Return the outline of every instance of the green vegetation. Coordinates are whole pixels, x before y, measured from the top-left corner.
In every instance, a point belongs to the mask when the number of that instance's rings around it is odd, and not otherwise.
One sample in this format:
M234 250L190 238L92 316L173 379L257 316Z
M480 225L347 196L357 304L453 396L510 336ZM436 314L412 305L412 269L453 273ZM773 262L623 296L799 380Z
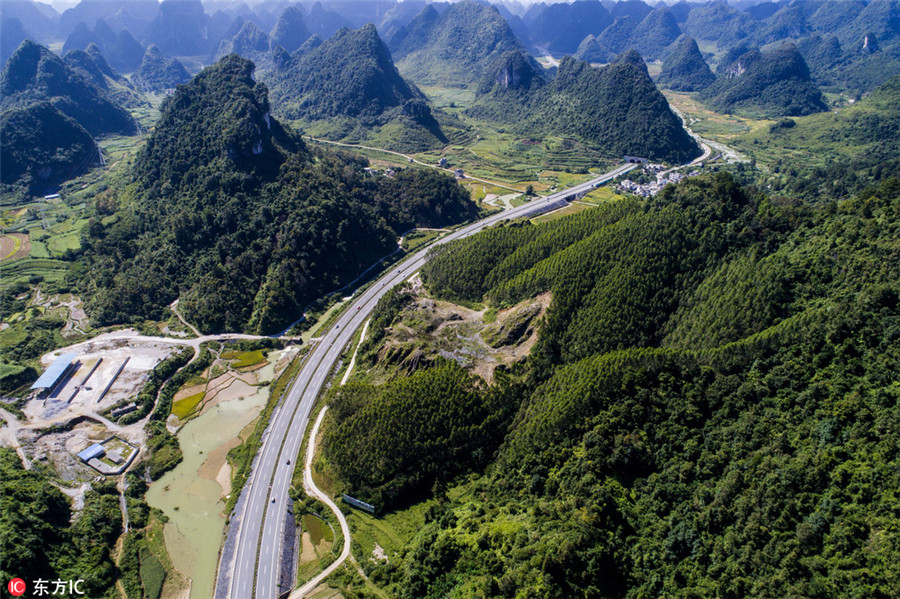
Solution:
M893 180L842 203L816 207L766 197L721 174L687 180L649 200L626 199L541 225L509 224L437 249L421 275L431 290L442 297L509 305L550 290L554 298L530 358L520 366L521 382L507 381L495 429L507 430L489 469L472 483L472 492L446 498L426 467L412 471L423 477L406 497L420 497L430 484L437 499L420 527L390 563L366 567L391 597L425 597L478 592L488 596L655 596L688 593L727 596L845 594L888 598L900 579L896 561L900 537L891 527L898 486L900 395L892 373L900 369L898 259L900 182ZM433 421L384 407L407 396L398 391L425 383L429 369L379 387L356 384L337 389L324 451L345 485L372 499L396 481L414 480L401 466L424 451L403 441L390 448L382 429L406 439L406 426ZM380 324L390 324L397 309L385 304ZM441 424L454 419L435 411Z
M342 29L317 48L287 60L269 75L273 104L279 113L290 119L299 119L303 123L327 120L331 138L344 139L349 134L359 139L359 129L385 126L389 123L401 130L393 132L396 142L386 144L386 148L404 151L417 151L446 144L447 138L432 114L424 95L401 77L374 26L370 24L358 30ZM341 117L340 126L335 128L335 117Z
M405 235L402 245L403 250L407 253L413 253L425 245L438 238L443 234L441 231L421 230L423 231L413 231Z
M768 168L762 182L774 190L815 202L821 198L845 198L860 192L868 185L900 174L899 144L900 116L896 110L900 97L900 77L895 77L862 100L836 112L783 120L744 136L736 141L737 147Z
M674 15L666 6L659 6L650 12L641 22L637 24L630 36L628 46L622 50L634 49L644 58L648 60L662 59L667 53L667 48L679 38L681 31Z
M159 599L168 573L167 566L171 570L172 566L163 546L157 546L156 537L162 537L162 523L159 519L165 517L159 512L154 510L149 519L140 526L136 526L132 519L132 526L138 530L133 529L124 537L117 565L120 573L119 580L124 588L127 599Z
M504 418L505 410L495 397L479 388L478 380L454 362L446 362L380 387L359 383L349 383L333 390L327 418L331 420L323 442L323 452L350 487L351 494L383 509L390 509L430 490L435 481L444 480L458 472L482 466L500 439L498 424Z
M13 449L0 448L0 519L0 553L3 557L0 573L5 580L24 575L45 580L68 579L84 579L84 594L93 597L115 597L116 568L109 555L121 531L121 514L115 486L99 484L85 493L83 508L75 520L71 522L72 512L68 498L55 486L53 477L44 469L25 470Z
M57 56L44 47L26 39L9 60L0 75L0 106L4 111L14 107L25 107L37 102L48 101L55 108L78 123L92 135L99 135L115 133L129 134L135 131L133 120L125 110L107 98L104 93L71 69Z
M132 76L132 80L137 88L146 92L162 92L174 88L180 84L186 83L191 79L190 75L180 61L174 58L166 59L155 45L151 44L147 49L138 68Z
M148 434L147 445L150 455L145 460L147 476L152 480L157 480L166 472L172 469L182 461L183 455L177 437L169 433L166 428L164 422L156 420L150 420L145 427Z
M242 352L234 357L234 361L232 362L232 366L237 369L245 368L256 365L265 361L265 355L263 350L254 350L252 351L248 351Z
M110 97L107 91L98 87L47 49L26 39L9 60L0 75L0 107L3 111L0 127L3 157L0 179L5 188L34 193L47 193L56 186L100 162L99 150L90 136L135 132L135 125L130 115ZM86 53L87 62L94 64Z
M695 40L686 36L680 39L672 51L665 59L662 66L662 70L657 80L657 84L679 91L699 91L704 89L715 81L715 76L704 59Z
M7 185L17 185L31 192L38 192L50 189L54 186L77 175L84 169L98 163L99 157L95 143L88 132L73 119L65 115L47 102L39 102L23 108L4 111L0 124L0 135L3 141L3 157L0 183Z
M119 209L108 223L93 218L87 229L86 269L93 274L81 280L93 320L102 324L161 316L164 307L181 295L181 311L204 332L235 330L272 332L297 319L303 306L351 281L374 262L395 249L398 234L415 226L439 227L473 218L476 209L453 179L436 172L407 168L392 178L372 176L362 170L366 162L348 156L307 149L299 138L270 117L266 89L251 79L252 63L231 54L180 88L164 104L160 121L137 159L133 172L136 183L117 191Z
M150 420L165 421L172 410L174 396L187 381L197 376L212 364L214 357L207 344L202 344L199 357L182 369L172 375L160 391L156 406ZM187 348L181 353L189 358L193 356L193 348Z
M439 14L434 7L426 6L418 16L389 39L389 46L401 73L418 84L425 85L445 85L449 83L461 87L475 87L486 73L492 61L506 52L513 51L525 51L522 42L518 40L496 8L480 4L472 0L466 0L453 4Z
M637 155L679 163L699 154L698 146L682 127L681 122L670 110L664 97L655 87L644 68L618 62L596 70L586 63L567 57L560 64L556 78L547 83L533 65L514 54L507 54L495 65L496 69L483 82L478 100L467 112L472 118L502 123L523 135L538 132L573 137L608 156Z
M743 52L731 59L721 62L717 70L719 76L717 80L702 91L700 97L714 109L720 112L753 111L770 116L800 116L827 110L822 94L811 80L808 67L794 44L785 44L774 49L764 52L754 49Z
M171 414L179 418L180 421L184 421L189 415L193 413L202 400L205 395L205 391L202 391L195 394L173 402Z

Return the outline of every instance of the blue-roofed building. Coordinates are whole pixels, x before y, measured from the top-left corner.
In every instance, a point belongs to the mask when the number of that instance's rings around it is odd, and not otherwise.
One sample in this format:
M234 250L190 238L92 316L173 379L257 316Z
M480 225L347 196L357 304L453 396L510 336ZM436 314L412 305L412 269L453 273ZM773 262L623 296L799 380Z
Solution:
M60 355L37 380L30 388L36 391L40 394L50 393L59 383L73 373L81 365L76 360L78 354L72 353Z
M85 462L87 462L93 459L101 457L105 454L105 449L100 443L96 443L78 453L77 456Z

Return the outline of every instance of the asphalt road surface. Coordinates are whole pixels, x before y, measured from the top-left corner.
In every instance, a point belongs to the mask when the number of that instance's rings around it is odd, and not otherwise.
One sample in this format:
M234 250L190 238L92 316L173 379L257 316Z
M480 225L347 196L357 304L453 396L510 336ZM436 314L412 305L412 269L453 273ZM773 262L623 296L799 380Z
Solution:
M394 286L409 278L426 262L427 247L394 266L354 300L314 347L282 402L274 411L243 493L243 509L236 527L230 528L229 533L236 536L232 577L227 575L232 564L220 563L216 595L238 599L273 599L277 597L285 518L289 503L288 491L312 407L342 352L356 330L364 324L380 298ZM602 176L512 209L497 213L455 231L435 242L441 244L470 236L498 222L547 210L548 206L558 204L620 175L637 165L622 165Z

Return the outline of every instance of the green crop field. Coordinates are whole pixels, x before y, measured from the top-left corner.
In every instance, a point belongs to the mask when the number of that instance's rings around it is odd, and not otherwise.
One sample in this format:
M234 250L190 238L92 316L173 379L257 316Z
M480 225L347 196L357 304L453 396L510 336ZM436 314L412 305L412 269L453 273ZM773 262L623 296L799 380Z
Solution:
M232 365L234 368L239 369L245 368L259 364L265 361L265 357L262 350L251 351L243 352L235 356Z
M162 592L163 586L166 576L166 571L159 559L146 547L142 547L140 553L140 573L141 583L144 590L144 595L146 599L159 599Z
M202 400L206 392L201 392L174 402L171 413L179 418L179 420L185 420L187 416L193 413Z

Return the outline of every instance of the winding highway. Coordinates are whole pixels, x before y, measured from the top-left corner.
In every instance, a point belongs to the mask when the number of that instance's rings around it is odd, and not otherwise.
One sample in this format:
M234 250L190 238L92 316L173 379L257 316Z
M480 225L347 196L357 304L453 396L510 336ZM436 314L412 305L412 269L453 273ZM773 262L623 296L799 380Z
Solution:
M428 247L392 267L354 300L311 350L288 392L274 411L259 452L254 461L250 476L232 515L226 544L233 543L234 551L222 551L217 577L215 599L273 599L277 598L284 528L290 505L289 488L313 405L345 347L356 331L370 316L379 299L394 286L409 278L425 264ZM564 205L566 201L635 168L635 164L626 164L591 180L509 210L493 214L481 220L453 231L433 244L442 244L470 236L501 221L529 215Z

